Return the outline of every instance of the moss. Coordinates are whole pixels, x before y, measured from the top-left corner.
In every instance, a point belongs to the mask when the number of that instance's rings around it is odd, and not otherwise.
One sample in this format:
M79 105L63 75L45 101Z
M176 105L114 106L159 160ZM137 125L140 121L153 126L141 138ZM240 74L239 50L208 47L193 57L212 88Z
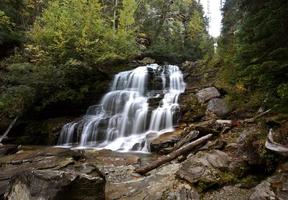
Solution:
M232 173L227 171L228 172L221 172L219 171L216 176L216 181L206 181L202 180L197 183L196 185L197 189L201 192L204 192L211 189L216 189L221 187L225 185L234 184L238 182L238 180L236 176Z
M260 183L262 179L262 177L250 175L249 175L245 177L240 180L239 181L240 184L242 188L250 188L254 187Z
M220 175L220 179L218 183L222 186L223 185L232 184L237 182L238 180L236 176L234 176L236 175L230 172L222 172Z

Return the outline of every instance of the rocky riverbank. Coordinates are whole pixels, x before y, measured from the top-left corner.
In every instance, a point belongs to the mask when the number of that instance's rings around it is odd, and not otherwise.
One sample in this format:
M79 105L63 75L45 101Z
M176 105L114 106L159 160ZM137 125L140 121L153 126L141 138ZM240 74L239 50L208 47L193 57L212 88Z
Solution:
M288 199L288 184L287 137L288 123L286 119L272 112L248 113L239 113L235 111L231 111L225 101L225 93L214 86L213 71L205 71L201 70L202 74L197 73L196 63L186 62L183 66L187 88L185 94L181 96L182 118L174 132L164 134L157 138L151 137L150 146L152 154L119 153L106 150L99 151L91 149L63 149L54 147L7 145L1 145L0 150L0 199L26 200L31 199L123 199L165 199L176 200L180 199L229 200L248 200ZM152 163L185 147L194 141L208 134L213 134L207 141L184 152L171 161L159 165L154 169L142 175L135 173L139 167L148 166ZM267 139L269 131L271 137Z

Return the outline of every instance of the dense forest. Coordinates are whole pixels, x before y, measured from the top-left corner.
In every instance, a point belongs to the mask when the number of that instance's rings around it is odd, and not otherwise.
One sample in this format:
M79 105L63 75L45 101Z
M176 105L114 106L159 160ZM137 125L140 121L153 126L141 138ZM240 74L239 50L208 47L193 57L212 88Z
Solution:
M211 1L191 0L0 0L0 200L101 199L111 199L228 200L249 200L288 199L288 39L288 0L219 0L222 17L221 33L219 37L210 36L211 20L209 13ZM204 9L203 1L209 5Z
M270 0L260 1L255 0L251 1L241 0L227 0L223 12L223 25L222 34L219 40L219 56L223 65L219 74L220 85L226 88L231 97L237 106L243 106L244 109L254 109L257 107L272 107L279 112L283 112L287 113L288 91L288 87L287 83L288 77L288 40L286 33L288 29L288 25L286 21L288 8L288 2L284 0L278 0L274 1Z

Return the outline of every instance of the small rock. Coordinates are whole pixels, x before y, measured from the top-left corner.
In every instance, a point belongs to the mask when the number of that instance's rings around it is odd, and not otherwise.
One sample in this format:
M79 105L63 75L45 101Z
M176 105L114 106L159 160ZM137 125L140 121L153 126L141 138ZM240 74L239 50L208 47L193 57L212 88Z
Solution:
M216 115L218 117L222 117L226 115L229 111L228 107L226 103L223 99L215 98L213 99L211 99L208 103L207 109L206 111L206 115L208 115L208 116L212 114L212 115Z
M272 200L276 199L275 193L273 191L270 187L271 187L271 185L268 181L264 181L257 186L256 187L254 193L250 196L250 200L265 200L267 199Z
M143 58L143 59L138 62L145 65L156 63L155 62L155 60L149 57L147 57Z
M220 94L218 90L214 87L208 87L210 88L206 88L201 90L196 93L197 98L200 103L204 103L208 101L213 98L220 97Z

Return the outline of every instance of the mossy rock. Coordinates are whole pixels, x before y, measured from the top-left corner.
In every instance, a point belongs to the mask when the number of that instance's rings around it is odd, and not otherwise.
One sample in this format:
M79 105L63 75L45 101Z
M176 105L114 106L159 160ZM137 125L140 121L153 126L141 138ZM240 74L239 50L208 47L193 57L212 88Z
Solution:
M206 106L203 105L198 102L196 95L192 94L185 94L181 96L180 97L180 101L182 116L182 121L185 122L193 122L198 120L204 116L205 116Z

